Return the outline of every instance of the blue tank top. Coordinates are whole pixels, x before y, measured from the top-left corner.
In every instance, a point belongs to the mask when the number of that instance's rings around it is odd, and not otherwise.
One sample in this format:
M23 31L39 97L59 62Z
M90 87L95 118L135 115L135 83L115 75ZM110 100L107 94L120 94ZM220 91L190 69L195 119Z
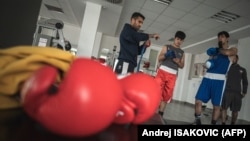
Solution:
M229 68L231 64L231 62L228 56L221 54L219 54L215 56L214 55L212 59L214 63L214 67L211 68L207 70L207 72L212 73L222 74L226 74L227 73Z

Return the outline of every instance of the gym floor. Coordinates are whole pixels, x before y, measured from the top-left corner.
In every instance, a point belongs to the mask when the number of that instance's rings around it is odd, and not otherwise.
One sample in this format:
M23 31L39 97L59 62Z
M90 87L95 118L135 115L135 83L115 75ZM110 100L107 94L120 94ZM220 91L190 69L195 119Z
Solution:
M66 138L52 134L53 133L49 132L40 125L35 122L28 117L22 110L18 109L14 109L12 110L0 110L0 141L7 141L12 140L10 141L31 140L40 140L53 141L57 140L64 141L77 141L81 140L91 141L95 140L102 141L111 141L109 140L118 141L122 140L127 141L137 141L137 127L133 125L119 125L113 124L108 128L101 132L93 136L85 138ZM193 123L194 119L193 112L194 114L194 105L186 103L176 101L172 101L172 102L168 104L165 112L163 118L160 118L159 114L156 113L149 121L145 122L145 124L156 124L163 125L161 124L170 125L189 125ZM203 108L202 123L204 124L210 124L211 116L211 109ZM235 124L242 125L250 125L250 122L240 120Z
M163 117L164 122L165 120L165 124L174 125L181 125L192 124L194 121L194 105L189 103L186 103L178 101L172 101L172 102L168 104L166 108ZM201 120L202 120L202 124L209 124L211 123L212 109L209 109L204 107L203 110ZM236 123L236 124L241 125L250 125L250 122L242 120L239 119ZM230 115L227 121L227 124L230 124ZM220 119L218 122L218 125L221 124Z

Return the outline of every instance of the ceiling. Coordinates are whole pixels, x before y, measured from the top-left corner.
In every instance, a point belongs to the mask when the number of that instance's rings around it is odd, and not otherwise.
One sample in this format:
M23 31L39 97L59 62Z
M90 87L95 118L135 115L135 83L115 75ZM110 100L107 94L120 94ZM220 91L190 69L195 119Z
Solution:
M160 4L152 0L43 0L40 11L40 17L60 19L66 24L72 25L77 27L81 27L85 8L87 1L90 2L99 4L103 6L99 22L98 31L110 36L118 37L124 23L129 23L132 13L136 11L141 12L146 18L141 29L146 33L160 33L160 39L156 41L152 40L153 44L160 46L171 43L169 39L173 38L174 34L177 30L181 30L188 34L181 48L186 52L194 54L203 53L210 46L216 46L217 38L216 36L219 31L226 30L231 34L229 44L236 44L240 38L250 37L250 0L175 0L169 5ZM218 22L210 17L222 10L239 15L240 17L232 22L226 23ZM49 11L44 5L45 4L52 5L61 8L64 12L63 14L58 12ZM117 1L120 3L112 3L109 1Z

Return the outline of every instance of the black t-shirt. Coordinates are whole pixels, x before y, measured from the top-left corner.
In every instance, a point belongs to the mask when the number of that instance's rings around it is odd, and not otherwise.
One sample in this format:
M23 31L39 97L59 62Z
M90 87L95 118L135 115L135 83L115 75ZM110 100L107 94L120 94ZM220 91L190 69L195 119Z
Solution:
M238 64L232 64L230 67L230 68L227 74L226 88L225 91L236 92L236 93L240 93L242 92L246 94L248 85L247 74L246 69L242 67Z

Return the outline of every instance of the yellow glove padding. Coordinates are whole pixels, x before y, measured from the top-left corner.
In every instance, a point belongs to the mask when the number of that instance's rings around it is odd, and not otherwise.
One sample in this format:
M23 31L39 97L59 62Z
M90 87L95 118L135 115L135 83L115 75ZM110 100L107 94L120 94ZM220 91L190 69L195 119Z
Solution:
M18 97L14 96L21 90L21 84L31 76L33 72L46 65L51 65L59 69L64 73L68 70L72 62L76 57L69 52L64 51L56 48L48 47L21 46L18 46L5 49L0 49L0 109L4 109L20 107L20 103ZM46 78L46 73L45 76Z

